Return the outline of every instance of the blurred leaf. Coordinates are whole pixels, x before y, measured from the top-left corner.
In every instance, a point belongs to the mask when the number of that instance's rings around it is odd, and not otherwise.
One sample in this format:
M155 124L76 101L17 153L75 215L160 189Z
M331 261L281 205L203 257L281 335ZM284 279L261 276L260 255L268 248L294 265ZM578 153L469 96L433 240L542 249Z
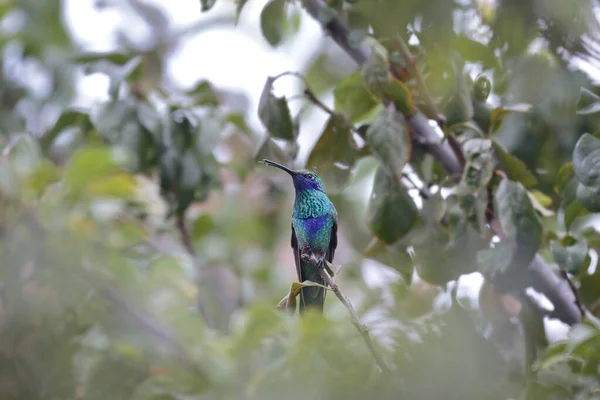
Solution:
M473 97L475 101L484 102L486 101L491 91L491 83L487 77L483 76L479 76L476 81L473 87Z
M116 65L123 66L131 60L132 56L133 55L125 53L117 52L111 52L107 53L86 53L75 56L75 61L79 63L86 64L104 60L108 61Z
M466 76L463 72L464 63L457 54L452 61L454 87L450 97L444 109L447 120L447 124L451 126L458 123L468 121L472 119L474 114L473 106L471 96L471 92L467 84Z
M600 96L599 96L587 89L582 87L580 90L580 96L577 107L577 114L581 115L585 115L594 114L600 111Z
M500 67L498 60L493 51L493 48L478 41L474 40L462 35L456 35L453 39L452 43L465 61L470 62L482 62L483 67L484 70L490 68L496 68Z
M369 32L369 21L367 17L361 12L352 8L347 11L348 26L350 30L348 37L350 43L353 44L358 45L362 40L366 38Z
M594 273L590 275L585 270L580 279L581 283L580 292L579 290L580 297L584 305L589 308L594 308L597 310L600 304L600 269L596 267L596 269Z
M555 183L554 190L557 195L562 195L567 186L572 179L575 175L574 168L572 162L568 162L563 165L559 170L557 179Z
M195 105L206 106L219 106L219 100L215 92L213 87L209 81L205 80L202 80L197 83L195 87L186 93L186 94L194 99Z
M131 175L124 173L120 173L102 178L98 178L90 182L87 190L90 195L100 197L105 197L130 198L134 195L136 187L136 183L134 179Z
M242 132L246 134L250 134L251 130L247 124L244 115L239 113L230 113L226 115L225 121L230 123L233 125Z
M543 217L550 217L555 215L554 211L547 208L552 205L552 198L548 197L543 193L536 190L528 192L531 201L536 211L540 213Z
M596 191L592 190L580 183L579 183L577 187L577 193L576 191L577 198L585 208L591 212L600 212L600 185Z
M200 0L201 6L201 12L206 12L210 10L213 7L216 2L216 0Z
M276 78L268 77L259 101L259 108L258 113L261 120L271 135L277 138L288 140L293 140L294 138L292 121L290 112L287 101L284 97L276 97L273 93L273 84Z
M82 189L97 179L105 178L120 172L121 168L117 163L110 149L103 147L91 147L78 150L71 158L65 172L65 183L73 190L77 191Z
M365 118L368 113L375 107L377 103L362 84L362 75L360 70L345 78L334 90L335 106L335 110L344 113L354 123L360 121Z
M573 165L576 176L582 184L590 188L596 189L600 189L600 140L587 133L581 136L577 142L573 154Z
M248 0L236 0L237 5L236 6L236 15L235 24L237 25L239 21L239 18L244 7L247 4ZM212 0L215 1L217 0Z
M276 308L282 310L286 310L293 315L295 313L297 302L296 298L300 293L301 290L304 285L297 282L293 282L287 295L277 304Z
M271 137L265 136L264 140L260 145L258 150L254 158L257 160L269 159L280 163L286 163L287 159L285 152L281 148Z
M371 56L361 68L361 77L365 88L371 95L379 101L381 101L386 88L389 84L390 78L389 68L387 60L384 55L380 54L380 52L375 49L373 49Z
M586 241L580 239L578 240L570 236L565 236L560 242L554 241L550 241L550 250L555 261L563 271L573 274L577 274L584 265L584 263L588 255L588 247Z
M368 207L368 218L370 229L379 239L388 244L392 244L408 233L417 221L418 211L415 204L405 188L391 175L390 176L380 165L376 172L373 190Z
M73 126L82 126L83 129L91 129L91 121L88 113L74 109L66 109L60 116L52 128L47 132L44 135L40 140L40 144L44 150L47 150L52 144L58 135L67 128Z
M198 240L215 228L215 224L213 218L208 214L202 214L193 222L192 231L192 235L194 240Z
M569 204L565 210L564 217L564 224L566 229L569 230L571 225L576 218L584 216L589 213L581 202L576 200Z
M505 246L513 247L513 252L509 262L512 267L524 270L533 259L540 246L542 241L543 227L539 218L529 198L528 193L520 183L506 180L503 180L496 191L494 202L494 208L500 224L505 236L504 241L509 242Z
M408 117L413 116L416 111L416 107L410 90L405 83L397 79L392 78L389 83L386 87L384 93L387 99L393 101L397 109Z
M366 139L368 144L371 149L374 156L382 165L391 174L399 180L401 178L403 169L409 161L411 150L411 145L405 120L400 112L386 108L375 122L367 128Z
M13 142L8 153L11 164L17 174L22 175L27 175L34 171L41 161L42 151L38 142L32 135L26 134L19 134Z
M262 10L260 17L261 30L263 35L271 46L276 46L281 42L284 29L284 20L286 17L285 12L286 0L269 0Z
M525 113L531 111L531 105L527 104L519 104L511 107L507 106L501 106L494 109L493 110L490 117L490 122L488 130L488 133L491 134L500 130L506 117L510 114L514 112L519 113Z
M519 182L527 188L534 186L538 184L536 177L528 170L525 164L515 156L506 151L502 145L493 139L494 153L498 161L498 168L504 171L510 179Z
M514 244L507 241L503 241L496 244L491 248L479 251L477 254L477 260L479 271L483 273L486 276L498 274L506 271L511 267L514 256L516 246Z
M315 145L308 156L307 164L307 168L315 170L323 180L325 186L330 193L337 193L344 189L348 182L352 168L357 159L357 152L351 143L352 139L351 132L348 126L335 115L330 117L324 129Z

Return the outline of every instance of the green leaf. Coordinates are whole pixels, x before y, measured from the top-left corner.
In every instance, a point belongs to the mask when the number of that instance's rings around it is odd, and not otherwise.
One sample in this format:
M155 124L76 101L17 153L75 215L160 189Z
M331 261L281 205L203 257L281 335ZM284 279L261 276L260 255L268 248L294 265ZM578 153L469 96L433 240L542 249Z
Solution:
M200 0L201 6L201 12L206 12L210 10L213 7L216 2L216 0Z
M581 115L585 115L594 114L600 111L600 96L599 96L587 89L582 87L580 90L580 96L577 107L577 114Z
M594 189L600 189L600 139L586 133L580 137L576 144L573 155L573 164L575 173L580 182L587 187Z
M486 101L491 91L491 83L488 78L482 75L478 77L473 87L473 97L475 101L484 102Z
M579 183L577 187L577 191L576 194L577 198L586 209L591 212L600 212L600 186L597 190L593 190Z
M16 173L20 175L26 175L32 173L40 163L42 159L42 152L39 144L33 135L27 134L19 134L11 145L9 155L10 163Z
M372 195L368 207L368 222L371 230L379 239L388 244L392 244L408 233L417 221L418 211L406 188L399 183L393 176L389 174L379 165L376 172Z
M390 80L389 68L386 57L374 48L371 55L371 56L361 68L361 77L363 81L365 89L375 98L376 98L380 101Z
M416 106L410 90L405 83L397 79L392 78L389 83L386 87L384 93L386 98L394 102L396 108L408 117L413 116L416 111Z
M498 273L505 272L512 264L513 255L515 251L515 245L507 241L503 241L496 244L492 248L481 250L477 253L477 262L479 271L485 276L492 276Z
M276 97L273 93L273 84L276 78L268 77L259 101L259 108L258 113L260 119L271 135L277 138L288 140L294 140L293 125L292 120L286 97Z
M102 194L111 195L115 193L129 195L132 189L132 184L128 177L121 177L122 171L122 163L116 158L115 153L108 148L104 147L89 147L81 149L74 153L66 167L64 178L66 186L74 193L79 193L88 192L89 194L102 195ZM116 185L116 188L112 192L111 185Z
M387 171L399 180L401 178L403 169L409 161L411 150L411 145L405 120L401 113L391 109L385 109L378 119L368 127L366 134L366 140L372 151L373 156L380 162Z
M59 134L67 128L73 126L81 126L89 129L91 126L90 118L88 113L74 109L68 109L62 113L54 125L40 140L40 144L43 149L48 149Z
M460 57L457 53L454 57L452 64L454 84L453 91L444 109L447 118L447 122L449 126L462 122L468 121L473 118L474 112L471 96L471 92L467 84L465 73L463 73L463 68L464 64Z
M525 269L533 259L541 244L543 233L543 227L539 217L533 206L526 190L520 183L507 180L503 180L496 191L495 196L495 208L497 216L505 236L504 240L508 241L515 246L515 251L511 260L511 264L516 268L521 268Z
M552 204L552 198L539 191L535 190L529 192L529 197L535 209L539 213L544 217L550 217L555 215L554 211L548 209Z
M566 208L564 212L564 224L566 229L569 230L572 224L576 218L586 216L589 212L579 200L575 200L569 204Z
M162 130L162 124L161 117L157 111L147 102L142 101L137 104L136 111L137 119L140 125L153 135L154 139L156 140L160 139L160 135Z
M581 286L579 291L581 300L585 306L590 307L597 307L600 299L600 270L597 265L594 273L590 275L584 272L580 277Z
M288 0L269 0L269 1L262 10L260 17L261 30L263 35L271 46L276 46L281 42L284 31L285 7Z
M212 216L208 214L202 214L193 222L192 229L192 235L195 240L197 240L201 238L215 228L215 223Z
M433 284L442 285L465 274L471 273L477 270L477 251L488 246L487 242L473 227L468 221L460 205L456 196L450 196L444 200L439 193L424 202L421 212L421 220L425 223L415 231L410 233L412 238L411 242L415 252L415 267L420 277Z
M177 152L182 153L195 146L197 138L198 130L196 125L196 121L193 120L189 114L177 110L172 112L170 121L171 125L171 142L173 147Z
M499 130L502 126L504 120L506 116L513 112L521 113L525 113L531 111L531 105L523 103L524 104L518 104L514 106L507 106L509 107L502 106L496 107L491 113L488 130L488 133L491 134Z
M314 147L309 154L307 162L307 168L316 170L322 179L328 192L337 193L344 189L348 182L352 168L358 157L356 149L352 147L352 137L350 129L347 125L336 116L332 116L328 121L323 132Z
M564 192L568 185L575 176L574 168L572 162L568 162L563 165L560 169L555 183L554 189L555 193L562 196L563 192Z
M235 23L235 25L237 25L239 21L239 18L244 7L247 4L248 0L237 0Z
M358 122L365 118L367 115L377 104L375 100L362 84L361 71L358 71L353 74L345 78L334 90L335 110L343 113L354 123Z
M116 65L122 66L128 63L135 55L117 52L110 52L108 53L84 53L76 56L74 60L78 63L84 64L91 63L104 60Z
M348 35L348 39L351 44L356 45L360 44L368 35L369 31L369 19L363 13L351 8L347 11L348 27L350 31Z
M575 274L579 273L582 266L584 266L588 251L588 247L585 240L577 239L570 236L567 236L560 241L550 241L550 250L555 261L563 271Z
M285 153L277 143L269 136L265 136L264 140L260 145L258 150L255 156L255 160L259 160L268 159L277 162L281 163L285 163L287 158Z
M194 104L202 106L219 106L219 100L215 92L213 87L209 81L205 80L201 80L201 81L197 83L195 87L186 93L186 94L194 99Z
M529 188L538 184L536 177L533 174L522 161L508 152L506 150L501 144L494 140L493 141L493 146L496 158L498 162L498 168L504 171L510 179L519 182L527 188Z

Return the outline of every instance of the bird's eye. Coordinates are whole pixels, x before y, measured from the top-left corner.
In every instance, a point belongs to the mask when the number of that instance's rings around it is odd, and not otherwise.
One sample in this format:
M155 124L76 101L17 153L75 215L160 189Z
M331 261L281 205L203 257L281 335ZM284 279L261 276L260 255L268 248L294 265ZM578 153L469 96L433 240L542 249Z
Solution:
M308 175L305 175L307 179L314 180L314 178L315 180L314 175L310 174L306 174Z

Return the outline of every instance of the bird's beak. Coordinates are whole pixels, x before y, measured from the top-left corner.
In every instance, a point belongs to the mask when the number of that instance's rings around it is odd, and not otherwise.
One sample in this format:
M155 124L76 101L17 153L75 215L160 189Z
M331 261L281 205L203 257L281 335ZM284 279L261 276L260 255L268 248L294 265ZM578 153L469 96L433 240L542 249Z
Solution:
M262 161L258 161L261 163L268 166L272 166L280 169L290 174L292 177L298 174L294 171L285 166L269 160L267 159L263 159Z

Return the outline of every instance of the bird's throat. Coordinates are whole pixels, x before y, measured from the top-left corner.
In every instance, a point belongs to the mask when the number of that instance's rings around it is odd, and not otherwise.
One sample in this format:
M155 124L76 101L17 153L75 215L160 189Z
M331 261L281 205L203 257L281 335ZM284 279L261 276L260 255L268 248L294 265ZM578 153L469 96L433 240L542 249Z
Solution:
M325 193L317 190L301 190L296 192L296 197L294 206L293 217L301 219L316 218L320 217L330 212L331 205L330 201Z

